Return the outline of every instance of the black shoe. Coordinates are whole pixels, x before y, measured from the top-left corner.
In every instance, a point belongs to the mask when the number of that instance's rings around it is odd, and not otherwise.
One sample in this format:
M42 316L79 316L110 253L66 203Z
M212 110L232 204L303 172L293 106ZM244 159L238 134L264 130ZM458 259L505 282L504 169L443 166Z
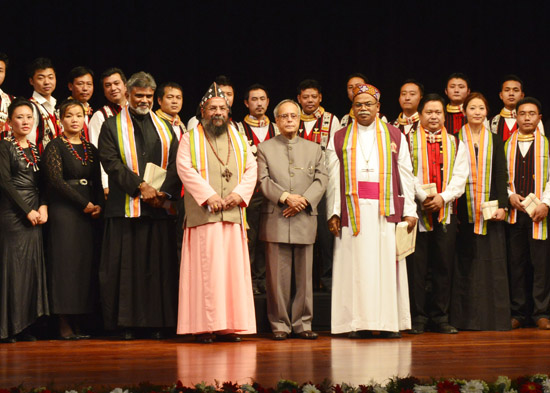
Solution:
M236 334L232 333L229 334L217 335L216 338L217 341L224 342L241 342L242 340L240 336Z
M280 341L286 340L288 337L288 333L281 331L274 331L272 337L273 340Z
M380 335L382 338L393 339L397 339L402 338L402 336L400 332L382 331L381 330Z
M133 330L131 329L124 329L121 335L121 338L124 340L128 341L135 340L135 334Z
M297 333L294 335L298 338L310 340L313 340L318 338L318 334L310 330L306 330L299 333Z
M196 342L204 344L208 344L213 343L213 340L215 336L211 333L202 333L204 334L200 334L194 335L195 339Z
M348 332L348 338L355 339L360 339L371 338L372 336L372 332L367 330L362 330L358 331Z
M67 336L61 336L61 334L58 338L58 340L67 341L72 341L77 340L79 339L77 335L73 334L71 334Z
M407 332L410 334L416 334L414 335L422 334L425 332L425 328L424 324L418 323L417 324L413 324L411 329Z
M436 332L444 334L457 334L458 332L458 330L456 328L449 324L445 322L438 324L435 330Z
M91 339L91 335L79 333L75 334L75 335L78 340L86 340Z
M16 335L16 340L19 341L33 342L37 341L37 338L31 334L27 332L23 332Z
M17 341L15 337L14 336L10 336L0 340L0 342L5 343L16 343Z

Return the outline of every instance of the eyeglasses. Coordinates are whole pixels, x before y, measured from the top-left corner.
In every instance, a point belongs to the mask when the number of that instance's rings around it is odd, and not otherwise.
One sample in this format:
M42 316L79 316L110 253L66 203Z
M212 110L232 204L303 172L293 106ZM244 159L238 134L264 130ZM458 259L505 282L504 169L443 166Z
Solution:
M368 108L370 108L376 105L378 103L374 102L361 103L357 102L359 103L355 103L354 106L359 109L363 107L364 106Z
M286 120L290 118L290 119L295 120L297 119L299 115L294 113L286 113L288 114L284 114L278 115L278 118L282 118L282 119Z

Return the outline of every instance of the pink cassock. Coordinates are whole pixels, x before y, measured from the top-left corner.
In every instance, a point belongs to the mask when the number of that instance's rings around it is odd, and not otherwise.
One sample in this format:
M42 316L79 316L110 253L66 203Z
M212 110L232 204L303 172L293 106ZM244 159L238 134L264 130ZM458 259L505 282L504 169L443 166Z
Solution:
M178 318L177 334L196 334L210 332L252 334L256 333L256 324L247 241L245 232L240 224L225 222L218 222L185 229L183 238L180 277ZM216 192L192 167L189 145L189 134L185 134L181 140L177 157L177 168L186 192L191 194L200 206ZM243 200L242 206L246 207L255 189L257 174L257 165L255 159L248 148L246 168L240 183L233 191L240 195Z

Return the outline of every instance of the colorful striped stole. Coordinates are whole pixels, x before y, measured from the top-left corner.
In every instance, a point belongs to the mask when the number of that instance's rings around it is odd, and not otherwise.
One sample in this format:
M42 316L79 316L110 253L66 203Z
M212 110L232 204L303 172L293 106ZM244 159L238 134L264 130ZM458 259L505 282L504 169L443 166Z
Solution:
M344 167L345 193L346 203L349 214L349 219L353 232L353 236L357 236L360 231L360 214L357 177L356 168L357 159L358 127L357 122L353 122L346 128L342 150L342 154ZM379 208L381 216L389 216L391 213L391 196L393 195L392 174L392 151L393 147L391 143L390 134L386 124L376 117L376 139L378 151L379 163Z
M479 141L478 152L476 153L469 124L466 124L459 133L459 139L463 141L467 148L470 169L465 191L466 197L469 223L474 223L474 233L481 235L487 235L487 222L483 217L481 203L489 201L492 176L492 167L493 145L492 134L482 124Z
M204 127L199 122L198 126L189 131L191 160L193 168L208 182L209 178L208 171L207 148ZM246 166L247 152L247 148L248 144L245 136L237 131L232 126L228 126L228 134L230 138L238 169L238 182L240 182Z
M139 176L139 165L134 132L134 128L130 114L128 105L126 105L116 117L116 124L118 144L120 151L122 161L130 170ZM172 133L166 124L158 118L158 116L151 111L149 111L152 120L161 142L161 161L160 166L166 170L168 163L170 146L172 139ZM141 197L132 197L126 193L125 208L125 217L132 218L140 217L141 213Z
M421 169L421 184L429 184L429 177L428 158L426 132L421 124L412 136L413 152L413 173L418 178L419 169ZM456 155L457 148L455 138L449 135L444 126L441 131L443 158L443 175L441 187L441 192L445 191L447 185L452 177ZM433 227L432 215L422 210L421 215L421 223L427 231L431 231ZM438 222L446 223L448 219L450 210L450 203L443 206L439 213Z
M544 188L548 180L548 160L549 148L548 141L541 133L538 126L534 133L534 154L534 170L535 188L534 192L538 199L542 199ZM505 144L505 148L509 177L509 187L512 192L516 194L515 185L515 164L518 151L518 139L519 131L515 131ZM543 220L537 223L533 222L533 239L542 240L546 240L548 236L547 229L547 216ZM507 220L510 224L515 224L517 219L517 210L511 207L509 213Z
M198 126L189 131L191 160L192 166L200 175L204 179L209 183L209 177L207 153L207 145L203 127L200 122ZM248 144L246 136L237 131L231 124L228 128L228 134L230 139L238 169L237 173L238 177L238 183L240 183L246 167L247 157L247 148ZM246 235L246 210L241 206L239 206L241 214L241 226L245 237Z

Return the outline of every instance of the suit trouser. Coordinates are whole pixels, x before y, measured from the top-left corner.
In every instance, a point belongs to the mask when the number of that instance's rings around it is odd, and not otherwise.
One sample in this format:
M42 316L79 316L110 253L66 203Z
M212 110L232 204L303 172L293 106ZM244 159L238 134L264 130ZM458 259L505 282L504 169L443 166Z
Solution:
M511 309L512 317L524 323L531 313L531 304L533 320L550 317L550 279L549 240L537 240L532 238L533 232L533 222L527 214L518 211L517 222L508 226L508 257Z
M415 252L407 258L407 265L412 322L415 323L426 324L430 318L436 324L448 322L451 293L452 277L455 255L456 229L456 217L453 213L449 224L443 225L437 221L437 214L433 214L434 221L433 231L417 233ZM431 269L432 279L432 295L429 303L427 297L427 276L429 267Z
M276 243L266 242L266 277L267 307L268 317L272 330L289 333L293 331L297 333L311 329L313 313L312 268L313 260L313 244L304 245L300 244ZM293 264L294 266L295 294L291 303L292 276Z

